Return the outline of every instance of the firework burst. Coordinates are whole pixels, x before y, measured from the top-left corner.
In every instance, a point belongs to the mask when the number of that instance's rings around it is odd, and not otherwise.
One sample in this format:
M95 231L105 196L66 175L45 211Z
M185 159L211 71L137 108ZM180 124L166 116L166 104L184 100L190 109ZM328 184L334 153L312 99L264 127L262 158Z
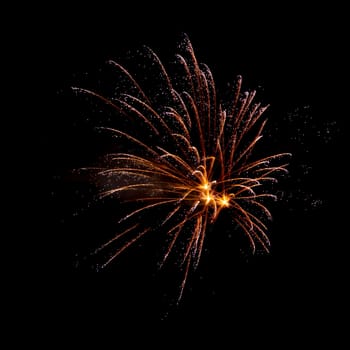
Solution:
M78 93L87 96L113 113L121 124L116 127L103 128L116 138L121 151L106 155L104 164L98 167L84 169L91 171L95 180L102 188L100 197L114 197L127 205L129 210L119 221L121 229L114 237L99 247L95 253L109 251L102 266L106 266L142 237L156 231L164 233L167 242L160 265L164 264L175 251L183 273L179 296L181 298L189 271L197 266L201 256L207 228L218 220L221 212L225 211L247 239L254 253L259 248L268 252L270 243L267 233L267 222L272 216L266 205L266 199L276 199L275 195L267 191L269 183L276 181L276 175L286 171L287 164L282 160L288 153L275 154L264 157L254 157L254 151L262 135L266 120L262 116L267 107L254 102L256 91L242 92L242 78L238 77L231 97L227 103L218 102L213 75L207 65L198 63L189 39L185 36L180 46L181 54L176 55L176 74L170 75L154 51L145 47L146 56L151 62L150 68L155 71L154 80L147 89L123 66L113 61L109 62L120 78L121 86L114 88L112 97L89 89L75 88Z

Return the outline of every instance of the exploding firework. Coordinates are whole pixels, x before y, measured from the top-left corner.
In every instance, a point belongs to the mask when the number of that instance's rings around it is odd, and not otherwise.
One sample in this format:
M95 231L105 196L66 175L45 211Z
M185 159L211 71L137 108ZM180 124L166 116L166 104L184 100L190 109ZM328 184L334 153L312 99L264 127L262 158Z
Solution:
M229 101L224 103L218 100L213 75L207 65L198 63L189 39L185 36L180 45L181 53L176 55L175 74L170 74L154 51L146 46L145 55L151 64L153 83L143 81L147 88L123 66L113 61L109 62L119 78L119 84L110 96L89 89L75 88L78 93L87 96L115 116L119 126L102 128L117 139L118 151L106 155L103 165L87 169L101 189L100 198L111 197L126 205L128 212L119 219L120 230L114 237L97 248L95 253L107 252L102 267L106 266L142 237L156 231L164 234L166 243L160 266L164 264L174 253L184 275L180 284L179 301L182 295L189 271L196 268L200 259L208 227L216 222L225 210L238 230L249 242L253 253L260 248L268 253L270 244L267 232L267 222L272 216L266 205L266 199L276 199L275 194L270 193L268 184L275 182L278 174L286 171L287 164L282 160L289 154L281 153L263 157L253 155L257 145L261 138L266 121L262 116L267 107L254 102L256 91L242 92L242 78L238 77Z

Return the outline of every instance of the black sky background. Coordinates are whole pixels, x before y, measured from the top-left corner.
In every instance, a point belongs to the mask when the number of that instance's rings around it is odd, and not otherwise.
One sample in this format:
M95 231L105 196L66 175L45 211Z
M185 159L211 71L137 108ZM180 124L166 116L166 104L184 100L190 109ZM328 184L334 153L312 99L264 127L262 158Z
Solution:
M251 5L226 7L212 4L191 10L185 5L174 2L163 6L101 5L75 7L58 5L46 10L27 40L34 47L31 53L33 78L40 76L41 86L37 91L39 112L34 121L39 186L44 195L37 213L37 245L33 268L22 267L26 277L32 276L27 288L36 296L28 297L29 308L38 313L46 332L59 341L74 333L77 339L115 337L117 343L125 336L121 329L139 330L152 326L151 336L159 340L159 331L165 329L174 341L182 334L192 334L191 339L196 340L194 328L202 328L199 338L250 342L282 342L298 344L304 337L309 342L343 334L338 320L346 307L344 299L346 214L341 200L345 181L343 137L345 133L345 114L342 106L345 53L344 49L345 27L340 10L317 7L308 11L304 8L285 4L283 8L255 8ZM226 231L220 226L208 233L207 247L198 270L189 279L180 307L169 306L161 288L172 279L158 275L154 261L152 241L122 257L110 270L97 273L76 266L76 260L104 230L112 230L113 223L107 213L102 212L75 214L83 202L74 195L74 184L65 177L70 169L82 165L85 156L94 153L99 146L91 143L88 125L82 123L74 104L70 105L69 88L96 74L106 60L122 57L145 44L153 48L165 63L171 61L183 31L189 35L199 61L209 65L219 86L232 82L237 74L242 74L245 88L258 88L258 98L271 105L268 113L272 143L278 150L291 152L290 177L280 182L285 194L282 201L271 205L274 218L270 228L272 252L269 256L243 257L235 250L234 243L222 233ZM57 327L52 324L60 318L61 322Z

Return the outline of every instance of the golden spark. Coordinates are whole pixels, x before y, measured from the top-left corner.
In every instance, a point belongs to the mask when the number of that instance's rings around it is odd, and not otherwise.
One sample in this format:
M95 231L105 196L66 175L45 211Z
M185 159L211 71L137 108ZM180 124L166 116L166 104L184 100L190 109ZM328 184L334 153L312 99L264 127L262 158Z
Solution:
M162 262L166 261L181 237L186 237L183 250L178 258L182 261L183 276L179 296L180 301L190 267L197 267L203 248L207 227L215 223L223 210L227 211L240 230L247 238L254 254L258 246L268 253L270 244L267 234L266 220L272 217L265 203L266 198L276 199L276 195L267 191L267 184L276 181L276 175L286 171L287 164L281 161L288 153L273 154L262 158L252 156L262 135L266 120L262 116L267 107L255 102L256 91L242 92L242 79L239 75L231 99L224 104L218 101L213 75L207 65L198 63L189 39L185 37L181 43L182 53L176 55L177 65L177 74L171 76L153 49L146 48L147 55L158 72L159 91L148 93L126 68L113 61L108 62L129 86L125 90L117 89L112 96L104 96L95 91L75 87L77 93L86 95L109 109L121 122L117 128L104 128L117 139L124 151L106 155L106 164L97 168L86 168L93 171L96 181L104 186L100 197L114 196L125 202L132 202L131 210L118 222L126 226L111 239L98 248L96 253L112 247L113 252L104 262L103 267L107 266L120 254L146 234L161 230L169 239ZM157 224L149 225L149 220L141 221L146 217L154 216Z

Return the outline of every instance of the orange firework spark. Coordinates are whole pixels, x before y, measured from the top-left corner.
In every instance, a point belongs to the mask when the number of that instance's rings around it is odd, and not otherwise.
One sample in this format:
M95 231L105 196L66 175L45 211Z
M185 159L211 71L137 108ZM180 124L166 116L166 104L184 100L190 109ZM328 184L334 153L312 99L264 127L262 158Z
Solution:
M180 301L190 268L198 265L203 248L207 227L216 221L223 210L227 211L249 241L253 254L258 247L268 252L270 243L267 234L266 220L272 217L265 203L266 198L277 198L273 193L267 193L265 184L276 181L276 174L286 171L286 164L280 160L290 154L284 153L276 154L257 159L253 157L253 152L262 135L266 120L261 118L267 107L254 102L256 91L242 92L242 78L238 76L233 95L225 105L218 101L212 71L204 64L198 63L189 39L185 36L181 44L182 53L176 56L176 74L170 75L158 57L150 48L146 48L147 55L152 63L151 67L159 72L155 76L157 91L150 93L143 86L125 67L113 61L109 62L128 85L128 89L115 88L114 96L108 97L88 89L74 88L79 93L87 95L99 102L118 116L121 122L117 128L104 128L119 140L126 147L124 151L106 155L106 165L92 169L99 184L103 184L102 197L116 197L124 201L133 203L129 212L120 219L121 231L95 251L100 252L112 247L114 252L104 261L103 268L143 236L153 231L163 231L168 241L161 264L165 262L181 239L183 246L179 257L183 271L183 276L179 296ZM155 218L153 225L149 224L149 217Z

